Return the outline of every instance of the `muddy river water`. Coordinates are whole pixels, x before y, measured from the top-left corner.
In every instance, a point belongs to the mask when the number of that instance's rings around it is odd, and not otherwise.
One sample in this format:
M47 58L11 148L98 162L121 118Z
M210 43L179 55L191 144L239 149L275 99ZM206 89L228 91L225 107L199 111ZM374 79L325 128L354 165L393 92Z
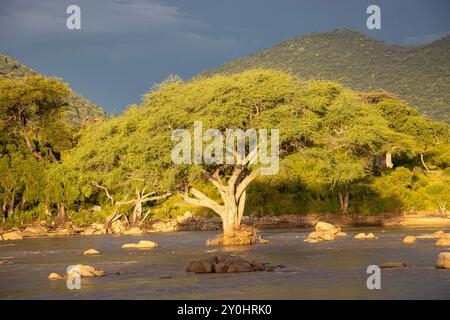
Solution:
M206 240L216 236L218 232L187 232L147 234L142 236L74 236L55 238L39 238L0 242L0 260L9 262L0 265L0 299L353 299L450 299L450 270L435 269L434 265L439 252L450 252L450 248L434 247L435 240L419 240L414 246L401 243L403 236L432 232L437 229L404 229L376 228L352 229L346 228L349 237L333 241L310 244L303 242L310 229L271 230L260 233L271 243L242 247L207 247ZM223 254L238 255L246 259L285 265L285 268L272 272L261 272L218 274L193 274L184 272L188 261ZM65 281L51 281L46 278L52 271L63 275L67 267L74 264L87 264L108 272L107 276L95 278L81 278L81 290L68 290ZM398 269L381 269L381 290L368 290L366 283L369 276L366 272L367 266L399 261L406 262L410 267ZM161 247L148 250L129 250L120 248L122 244L146 239L156 241ZM379 238L375 240L356 240L352 237L359 232L374 232ZM102 253L98 256L83 256L83 250L94 248Z

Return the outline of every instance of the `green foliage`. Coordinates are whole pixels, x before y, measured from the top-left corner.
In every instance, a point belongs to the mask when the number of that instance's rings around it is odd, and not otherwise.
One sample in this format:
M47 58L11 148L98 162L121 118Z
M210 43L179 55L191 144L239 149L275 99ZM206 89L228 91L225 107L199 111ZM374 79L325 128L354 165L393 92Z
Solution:
M105 118L105 113L101 108L72 90L70 90L65 100L66 105L65 109L68 122L72 127L77 127L82 124L82 122L91 119ZM24 78L38 75L38 73L9 57L0 54L0 78L3 78L15 80L20 80Z
M60 114L51 108L33 108L29 111L30 127L35 125L42 138L32 138L39 151L51 148L60 156L59 161L37 160L29 150L21 132L8 130L14 123L0 126L0 167L3 174L0 185L0 203L4 212L11 212L9 220L18 223L53 212L63 206L72 220L80 224L86 224L103 219L110 213L118 211L126 215L131 213L137 194L154 193L158 195L171 192L172 196L164 200L143 202L142 212L161 218L174 217L188 210L204 215L211 214L207 210L187 205L179 195L187 184L191 184L211 198L219 201L220 195L203 177L204 171L215 170L213 165L173 165L170 152L177 142L171 140L173 130L183 128L192 133L194 121L202 121L203 129L216 128L224 132L228 128L280 129L280 171L277 175L260 177L251 184L247 194L246 214L299 214L311 212L338 212L340 208L338 194L350 194L350 212L373 214L386 211L393 212L416 210L438 211L449 202L449 125L423 118L412 108L384 93L359 94L334 82L317 80L307 81L280 71L257 69L226 76L221 75L184 82L174 75L144 96L142 104L130 106L123 115L88 125L76 133L76 145L71 148L72 133L59 124ZM40 88L40 82L59 89L59 82L38 77L15 83L6 82L12 89L34 79L30 88ZM374 158L384 157L387 152L392 153L394 169L374 166ZM15 104L0 101L3 120L8 119L9 108ZM18 98L11 98L15 91L10 89L3 100L29 106ZM89 209L94 205L101 205L104 210L97 212ZM34 90L51 96L52 90ZM54 129L51 124L52 119L58 124Z
M250 56L241 58L230 62L220 67L205 72L200 76L209 76L219 74L229 74L255 68L266 68L282 70L300 75L307 79L323 79L334 80L358 91L384 90L395 93L399 97L429 116L440 121L450 122L450 82L444 79L450 79L449 36L424 46L406 47L391 45L370 38L364 34L348 30L336 30L331 32L321 33L314 33L289 40Z

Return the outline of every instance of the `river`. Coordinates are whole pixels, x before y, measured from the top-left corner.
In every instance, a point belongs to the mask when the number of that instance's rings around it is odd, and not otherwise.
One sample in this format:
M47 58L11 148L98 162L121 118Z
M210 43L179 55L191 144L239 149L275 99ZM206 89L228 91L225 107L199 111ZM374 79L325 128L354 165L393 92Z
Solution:
M56 238L39 238L0 242L0 259L12 262L0 265L0 299L356 299L450 299L450 270L434 269L434 263L439 252L450 251L450 248L439 248L434 246L435 240L419 240L415 245L405 245L401 241L404 236L436 231L436 229L347 228L348 237L334 241L311 244L303 242L310 229L269 230L261 232L262 237L269 240L271 244L263 244L241 247L207 247L205 241L216 236L218 232L184 232L147 234L143 236L72 236ZM287 267L273 272L262 272L219 274L194 274L184 272L188 261L223 254L238 255L246 259L285 265ZM68 290L65 281L51 281L46 278L52 272L64 274L67 266L74 264L88 264L110 273L106 276L95 278L81 278L81 290ZM366 285L368 266L397 261L406 262L410 267L398 269L381 269L381 290L369 290ZM146 239L156 241L161 247L148 250L133 250L121 249L122 244ZM373 232L380 238L375 240L356 240L352 237L359 232ZM94 248L102 253L98 256L83 256L83 250Z

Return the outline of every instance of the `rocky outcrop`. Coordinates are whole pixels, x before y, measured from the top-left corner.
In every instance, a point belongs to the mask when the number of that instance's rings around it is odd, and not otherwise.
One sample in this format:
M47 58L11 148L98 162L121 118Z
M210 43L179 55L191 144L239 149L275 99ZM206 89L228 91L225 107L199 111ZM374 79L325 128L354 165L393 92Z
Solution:
M403 243L408 244L414 244L416 241L416 237L412 236L406 236L402 241Z
M22 240L23 238L23 236L21 232L19 231L11 231L13 232L9 232L2 234L3 241L4 240Z
M26 237L39 237L46 236L48 232L48 229L45 227L40 225L36 225L34 226L30 226L26 228L25 229L23 232L23 236Z
M281 268L284 267L280 265L276 266L272 266L267 263L263 263L256 261L248 261L239 257L235 256L226 256L221 258L214 256L210 259L205 259L193 261L189 262L186 268L186 272L203 273L228 273L243 272L266 271L272 271L277 268Z
M436 261L436 268L450 269L450 252L440 252Z
M315 226L315 231L310 233L305 241L306 242L312 243L316 243L324 240L327 241L335 240L341 237L344 237L348 235L339 228L329 223L323 222L318 222Z
M122 245L122 248L127 249L147 249L154 248L158 247L158 244L156 242L144 240L142 240L137 243L130 243Z
M94 249L89 249L85 251L84 251L83 255L99 255L100 253L100 252Z
M361 240L372 239L376 239L375 235L372 233L364 234L366 233L359 233L353 238Z

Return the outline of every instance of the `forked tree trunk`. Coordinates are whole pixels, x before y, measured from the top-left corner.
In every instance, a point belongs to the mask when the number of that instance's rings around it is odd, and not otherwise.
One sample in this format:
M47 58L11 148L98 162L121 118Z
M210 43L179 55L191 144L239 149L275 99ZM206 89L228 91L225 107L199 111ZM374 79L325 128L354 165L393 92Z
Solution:
M205 176L217 189L221 196L223 204L220 204L210 198L203 193L192 186L185 190L183 197L185 201L191 204L204 207L211 209L220 216L223 224L223 230L224 234L228 233L232 231L241 224L241 220L244 212L246 199L246 189L251 182L259 175L259 170L255 169L248 174L244 175L245 169L250 162L256 155L257 148L243 160L242 164L236 166L226 184L222 183L219 173L220 168L211 175L205 172ZM189 194L192 194L195 198L190 197Z

